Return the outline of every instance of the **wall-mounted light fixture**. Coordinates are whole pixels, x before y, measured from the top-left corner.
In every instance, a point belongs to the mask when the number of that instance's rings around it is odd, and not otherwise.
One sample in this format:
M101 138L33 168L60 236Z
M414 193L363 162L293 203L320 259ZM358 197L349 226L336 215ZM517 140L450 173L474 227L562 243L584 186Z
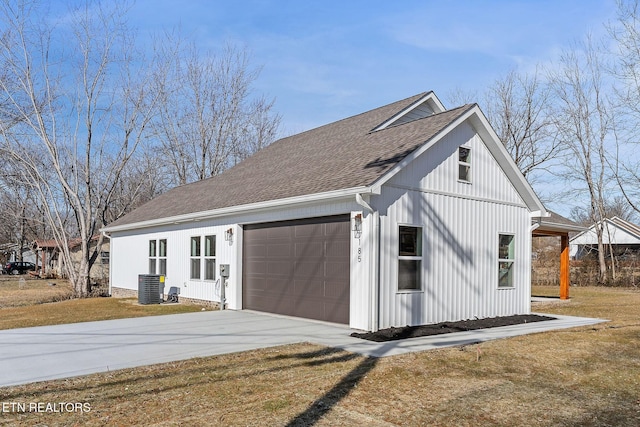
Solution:
M359 213L354 216L353 226L354 236L356 238L360 238L362 230L362 214Z
M230 228L229 229L225 231L225 241L228 241L230 245L233 243L233 230L234 229Z

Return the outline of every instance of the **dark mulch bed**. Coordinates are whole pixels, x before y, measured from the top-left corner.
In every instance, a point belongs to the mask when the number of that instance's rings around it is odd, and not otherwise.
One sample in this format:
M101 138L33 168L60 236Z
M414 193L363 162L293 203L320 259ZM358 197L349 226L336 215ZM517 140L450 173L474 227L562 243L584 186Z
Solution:
M459 321L417 326L395 327L380 330L376 332L358 333L352 333L351 336L377 342L383 342L402 339L419 337L490 328L551 320L556 318L546 316L536 315L515 315L509 316Z

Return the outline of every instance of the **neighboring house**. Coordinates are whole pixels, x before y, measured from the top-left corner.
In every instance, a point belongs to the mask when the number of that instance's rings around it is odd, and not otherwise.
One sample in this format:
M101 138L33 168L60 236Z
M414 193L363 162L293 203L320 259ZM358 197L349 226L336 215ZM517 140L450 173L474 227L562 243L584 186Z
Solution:
M32 245L38 256L37 264L41 266L44 265L44 274L50 274L61 277L66 277L67 274L64 267L62 258L60 255L60 248L55 240L35 240ZM90 276L94 281L99 280L107 280L109 276L109 252L110 242L107 240L102 243L100 251L96 260L90 271ZM81 247L79 239L74 239L69 244L69 248L72 261L75 264L79 264L81 257ZM91 241L90 251L94 249L98 240L98 236L94 236Z
M41 268L41 275L49 275L62 276L61 262L59 258L59 247L55 240L49 239L48 240L42 239L37 239L32 244L32 248L37 256L37 263Z
M110 244L108 239L104 239L100 248L96 259L90 270L90 276L93 281L101 281L106 284L109 277L110 251ZM80 240L75 240L69 244L71 259L75 266L79 265L82 256ZM94 236L91 241L90 247L90 251L94 251L98 240L98 236Z
M607 218L603 220L604 225L603 230L603 242L607 247L606 249L608 254L610 244L613 251L614 255L622 255L626 253L632 253L636 254L640 253L640 227L616 216L612 218ZM579 259L590 253L597 253L598 249L598 242L596 232L596 223L589 228L573 237L570 241L571 251L570 253L573 259Z
M170 190L104 228L111 238L111 294L135 294L139 274L165 274L167 286L179 287L181 298L220 302L220 264L229 264L231 273L225 290L228 309L249 309L348 324L352 328L367 330L454 320L530 313L531 231L567 236L562 225L551 222L546 210L515 164L476 104L445 110L433 92L427 92L275 142L243 162L217 176Z
M20 245L13 243L8 243L0 245L0 254L1 256L0 261L3 265L9 262L21 260L27 262L36 263L36 255L34 251L29 247L18 248ZM20 254L21 252L22 260Z

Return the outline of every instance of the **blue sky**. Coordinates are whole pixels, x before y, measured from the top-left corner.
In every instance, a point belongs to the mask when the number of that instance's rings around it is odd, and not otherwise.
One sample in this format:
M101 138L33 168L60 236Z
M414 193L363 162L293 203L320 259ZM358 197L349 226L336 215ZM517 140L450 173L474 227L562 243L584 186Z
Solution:
M282 117L280 136L287 136L350 116L432 89L448 107L454 107L449 99L454 91L475 92L482 108L481 95L494 81L514 69L524 72L553 64L561 52L590 33L596 37L606 32L604 24L616 18L616 0L475 0L417 0L394 1L365 0L319 1L287 0L280 1L260 0L134 0L129 23L138 30L143 41L149 35L177 29L202 48L215 51L228 42L247 48L255 66L263 67L255 86L255 91L275 100L275 109ZM567 190L566 185L545 174L533 186L548 207L568 217L572 205L587 205L578 192L572 202L558 195Z
M282 135L292 134L368 110L424 91L433 90L448 107L448 96L457 89L482 93L485 87L512 69L531 70L537 65L552 62L561 50L590 31L596 35L604 31L603 23L615 17L615 0L494 1L362 1L274 1L138 0L133 7L130 23L140 30L140 35L179 27L201 47L215 49L227 40L248 48L255 65L263 67L255 89L275 99L275 108L282 116Z

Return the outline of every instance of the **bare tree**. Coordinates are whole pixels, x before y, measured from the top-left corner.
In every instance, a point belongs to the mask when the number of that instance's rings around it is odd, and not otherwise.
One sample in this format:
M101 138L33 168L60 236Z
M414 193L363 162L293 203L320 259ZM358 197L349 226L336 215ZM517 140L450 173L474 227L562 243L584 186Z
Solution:
M467 104L477 103L480 97L476 90L467 91L458 86L446 93L445 98L448 104L453 107L461 106Z
M489 119L500 139L507 149L525 177L529 175L533 170L543 168L553 159L557 156L561 146L551 130L551 121L547 111L549 100L549 89L541 80L538 71L532 74L522 74L512 70L503 78L497 80L489 88L485 96L486 112Z
M617 217L627 221L632 221L634 214L633 209L622 195L618 195L605 201L604 212L604 218L610 218ZM581 206L576 206L571 209L570 216L576 222L587 227L593 225L590 210L590 206L585 207Z
M607 170L607 159L606 146L615 129L612 112L612 105L605 95L604 69L601 56L590 39L585 42L562 54L557 68L548 73L554 99L553 124L559 140L568 153L564 163L566 169L565 178L572 187L581 186L580 190L586 192L589 202L588 214L592 224L596 224L595 229L598 241L599 283L604 283L607 278L607 271L603 241L603 220L606 216Z
M559 154L561 146L552 131L551 121L548 114L548 108L550 90L537 70L532 74L525 74L513 70L506 75L495 80L491 86L484 92L482 106L484 111L492 126L523 174L530 179L532 171L546 168ZM458 88L447 95L448 100L458 105L474 102L478 102L478 95L474 92L466 92Z
M127 163L113 189L109 204L103 212L103 223L108 224L167 190L171 187L171 180L160 166L164 161L164 155L148 147L142 147Z
M639 148L640 134L640 3L636 1L618 1L618 14L616 22L608 25L609 33L617 49L612 49L613 63L611 68L612 74L618 84L615 88L617 107L616 113L620 118L616 136L616 154L610 164L620 189L627 202L636 212L640 213L640 162L635 154Z
M162 96L160 113L154 127L161 144L161 149L171 167L171 175L176 178L174 184L183 184L213 176L242 160L274 140L280 119L272 110L273 102L261 97L254 97L250 89L257 78L259 70L250 68L248 51L228 45L218 54L199 52L193 44L186 44L168 36L169 41L164 41L159 50L164 60L163 66L157 70L158 93Z
M31 185L45 209L44 213L60 249L64 264L77 295L84 296L90 292L89 272L96 259L102 239L101 234L94 250L90 250L92 238L96 235L127 163L143 137L155 104L144 67L133 68L141 56L133 47L130 31L124 23L125 8L119 3L104 4L99 2L81 5L56 22L53 18L39 19L42 14L37 3L5 0L1 5L0 16L7 35L0 42L0 60L15 84L9 85L0 80L0 94L11 101L19 114L18 124L12 127L4 126L0 129L4 153L19 165L23 180ZM80 238L81 260L78 266L72 262L69 244L75 233ZM67 213L75 220L73 229L68 228ZM27 100L29 108L23 108L23 100Z

